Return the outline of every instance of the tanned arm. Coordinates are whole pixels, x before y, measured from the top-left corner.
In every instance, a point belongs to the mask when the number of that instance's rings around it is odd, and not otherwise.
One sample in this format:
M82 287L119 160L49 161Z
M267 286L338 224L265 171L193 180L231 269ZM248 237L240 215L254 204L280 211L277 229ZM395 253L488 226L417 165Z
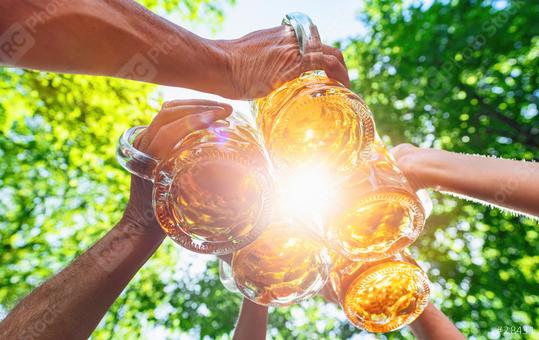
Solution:
M283 82L297 77L302 70L302 60L294 33L290 27L280 26L251 33L239 39L229 40L211 40L200 37L158 16L132 0L0 0L0 64L49 71L113 76L173 86L186 87L227 97L245 99L263 96ZM333 78L348 86L349 79L341 52L337 49L323 45L323 53L318 64Z
M453 193L461 196L532 216L539 217L539 163L462 154L440 150L418 148L408 144L402 144L392 150L400 167L408 178L419 188L428 188Z
M154 216L152 205L152 182L132 176L130 199L121 221L99 241L61 272L46 282L21 301L0 325L0 339L38 338L49 339L87 339L108 309L128 283L158 247L165 236ZM231 106L210 101L192 100L166 103L147 129L139 137L136 142L136 147L158 159L163 159L179 140L192 131L207 127L214 121L225 117L232 112Z
M268 314L268 307L259 305L245 298L244 297L238 321L234 333L233 340L264 340L266 337Z
M411 324L409 326L418 340L452 339L453 340L466 340L464 336L446 316L431 303L429 304L422 314Z

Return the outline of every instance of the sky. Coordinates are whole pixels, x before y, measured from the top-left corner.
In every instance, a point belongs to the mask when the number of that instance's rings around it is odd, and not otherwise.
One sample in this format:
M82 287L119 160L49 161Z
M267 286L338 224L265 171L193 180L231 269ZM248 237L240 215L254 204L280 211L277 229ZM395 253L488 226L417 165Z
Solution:
M361 1L355 0L338 0L339 5L335 6L328 0L274 0L270 1L252 0L238 0L235 5L225 7L225 19L221 30L214 37L224 39L237 38L252 31L276 26L280 24L285 14L297 11L302 12L310 16L318 27L323 41L333 41L355 35L365 29L356 18L356 14L361 7ZM213 36L206 29L201 27L197 30L195 26L194 32L209 38Z
M220 29L213 34L208 26L201 23L192 25L180 23L172 18L168 18L202 37L220 39L229 39L238 38L253 31L280 25L285 14L292 12L299 11L309 15L317 26L323 42L330 43L365 33L365 28L356 18L358 12L362 6L361 0L338 0L338 5L334 5L337 1L317 0L236 0L236 4L232 6L225 6L224 21ZM163 96L165 100L198 98L218 100L230 103L236 109L244 112L249 110L248 102L226 100L216 96L186 89L159 86L158 90Z

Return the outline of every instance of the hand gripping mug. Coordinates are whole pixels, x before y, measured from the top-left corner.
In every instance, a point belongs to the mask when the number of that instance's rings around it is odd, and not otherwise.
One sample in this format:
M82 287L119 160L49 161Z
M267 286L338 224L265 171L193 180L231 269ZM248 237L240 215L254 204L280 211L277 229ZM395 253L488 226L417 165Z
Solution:
M335 176L341 178L332 185L344 194L338 200L345 203L340 210L336 209L327 226L327 235L334 245L350 258L356 260L376 260L397 253L417 238L424 224L425 214L422 204L388 154L384 146L377 136L371 111L361 98L337 82L329 79L323 71L312 71L286 83L266 97L258 100L254 104L258 125L263 134L267 149L278 169L293 167L305 168L322 166L345 172ZM316 60L320 60L321 46L317 28L305 14L293 13L285 17L284 23L292 26L296 34L302 55L307 69L317 69Z
M239 292L252 301L260 305L279 306L286 306L315 295L323 288L329 276L330 262L325 245L320 233L315 228L313 222L300 220L295 218L284 218L273 221L257 240L233 254L231 265L221 262L220 273L221 282L230 291Z
M263 134L267 149L277 167L292 167L299 165L324 163L336 170L347 170L357 164L359 152L370 145L374 139L374 123L369 111L361 98L336 81L329 79L317 61L321 60L322 53L320 40L317 29L309 17L301 13L291 13L286 16L283 23L290 26L294 29L299 45L305 72L299 77L284 84L265 97L255 101L252 106L257 117L257 123Z
M170 153L167 159L158 160L136 149L133 145L136 138L146 127L135 127L128 130L121 136L117 152L117 157L121 165L133 174L153 182L153 205L155 214L159 223L167 235L184 247L195 252L220 255L230 253L252 242L268 224L271 207L270 203L273 187L270 163L252 122L246 117L237 112L225 119L217 121L209 128L192 132L180 141Z
M374 262L354 262L340 256L336 259L330 275L330 283L348 319L354 326L372 332L387 332L397 329L414 321L424 310L428 303L430 289L428 277L408 253L403 252L386 259Z

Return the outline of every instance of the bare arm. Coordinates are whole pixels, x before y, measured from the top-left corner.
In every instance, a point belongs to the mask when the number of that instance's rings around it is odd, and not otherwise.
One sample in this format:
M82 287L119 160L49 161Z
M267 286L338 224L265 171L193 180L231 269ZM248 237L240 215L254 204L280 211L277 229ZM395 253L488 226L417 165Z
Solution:
M235 340L263 340L266 338L268 315L268 307L259 305L244 297L240 311L233 338ZM221 260L227 263L230 265L232 257L231 253L226 255L219 256Z
M212 85L223 84L223 72L216 72L218 68L225 68L224 53L214 44L152 13L133 1L120 0L112 1L59 0L53 1L34 1L8 0L0 2L0 32L7 32L12 27L19 27L22 33L8 38L13 42L3 41L0 55L2 63L13 66L69 73L83 73L95 75L109 75L170 85L190 87L211 92L217 91ZM27 43L16 45L24 39Z
M121 221L99 241L61 272L38 288L20 302L0 325L0 339L34 338L53 339L84 339L88 338L107 310L132 278L162 242L164 235L153 214L152 201L152 183L132 176L130 200ZM183 136L194 130L206 127L218 118L223 118L231 112L231 108L226 105L208 101L181 101L164 107L137 141L137 148L161 160Z
M264 340L266 337L268 314L268 307L259 305L245 298L244 297L241 309L240 314L233 337L234 340Z
M408 144L403 144L396 147L393 151L399 165L409 179L419 188L432 188L457 194L504 208L534 216L539 216L539 163L509 160L462 154L438 150L417 148Z
M154 14L132 0L93 1L95 0L0 0L0 64L58 72L113 76L173 86L186 87L231 98L254 98L264 95L281 83L296 77L301 71L302 61L294 34L289 27L281 26L252 33L242 38L233 40L211 40L202 38ZM349 82L342 55L339 50L324 45L324 54L320 63L331 76L348 86Z
M463 335L446 316L431 303L429 304L423 313L409 326L418 340L443 339L450 339L455 340L466 339Z
M61 338L84 339L88 338L107 310L130 280L160 244L164 237L164 233L140 234L135 231L140 229L128 221L122 220L107 235L60 273L35 290L23 300L16 307L0 325L0 337L5 339L26 338Z

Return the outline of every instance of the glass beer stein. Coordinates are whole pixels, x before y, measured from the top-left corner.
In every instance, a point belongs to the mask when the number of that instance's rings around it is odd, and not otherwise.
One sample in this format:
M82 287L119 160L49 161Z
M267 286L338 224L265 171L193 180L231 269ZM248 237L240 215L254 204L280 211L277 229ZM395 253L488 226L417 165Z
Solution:
M301 13L287 14L283 23L292 26L296 34L306 70L301 76L284 84L264 98L256 100L253 104L258 126L263 134L267 149L278 168L310 164L326 164L333 169L347 170L357 164L359 152L370 145L374 139L375 129L371 113L361 98L336 81L329 79L324 71L316 70L320 65L308 65L310 61L314 62L322 53L317 29L308 16Z
M333 211L326 226L326 236L335 249L348 258L355 261L373 261L388 257L397 253L415 241L419 235L424 225L426 213L422 202L397 166L392 156L378 139L373 145L372 151L366 160L356 168L340 189L342 197L340 206ZM422 198L429 203L428 195Z
M246 297L254 302L262 305L277 306L289 305L314 295L320 291L328 279L330 263L325 244L319 232L315 230L311 222L291 218L273 221L258 239L233 254L231 265L231 272L236 288ZM224 278L223 283L230 282ZM222 273L226 273L225 269Z
M428 304L430 290L428 277L412 258L407 253L399 253L389 258L375 262L354 262L341 257L337 259L330 275L330 283L336 295L350 322L357 327L372 332L389 332L411 323L421 314Z
M220 255L230 253L253 241L267 225L271 208L270 199L273 188L270 164L265 151L252 123L239 113L236 112L225 120L218 120L209 128L192 132L180 141L170 153L167 159L157 160L134 148L133 143L138 135L145 127L130 128L120 139L117 156L121 165L130 172L154 183L153 198L154 211L158 221L167 235L184 247L195 252Z

